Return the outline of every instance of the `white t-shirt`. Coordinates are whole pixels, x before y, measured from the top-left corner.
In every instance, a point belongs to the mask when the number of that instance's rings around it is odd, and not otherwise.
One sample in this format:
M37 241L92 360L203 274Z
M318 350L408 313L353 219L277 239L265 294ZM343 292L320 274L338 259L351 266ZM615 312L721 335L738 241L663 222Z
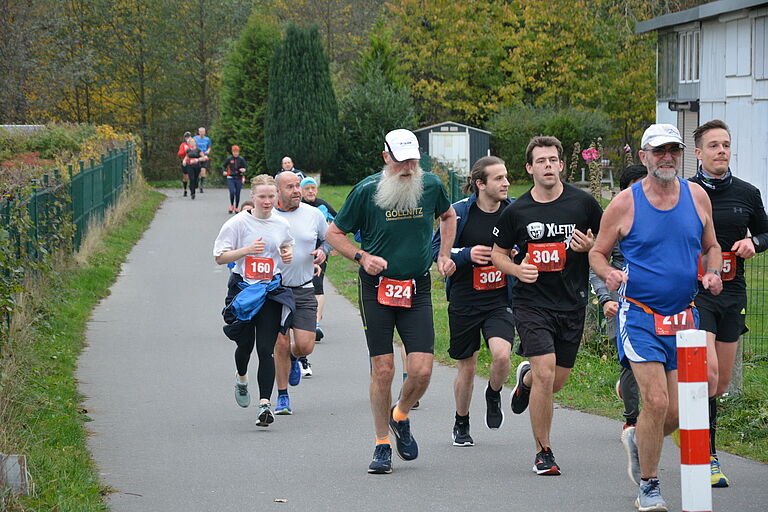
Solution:
M287 286L296 287L300 286L313 287L311 282L314 272L313 257L310 253L315 250L318 240L324 241L328 225L325 221L324 214L318 209L305 203L300 203L297 209L290 211L282 211L275 209L274 213L288 221L290 225L290 231L295 240L292 264L282 266L283 276L283 283Z
M274 274L280 273L285 267L280 258L280 246L294 245L294 240L291 235L289 223L284 219L272 213L268 219L260 219L244 210L226 221L222 227L214 243L213 255L216 257L229 250L235 250L247 246L261 236L266 244L264 252L254 256L273 259ZM248 284L266 280L245 279L244 263L245 257L236 260L233 272L241 275Z

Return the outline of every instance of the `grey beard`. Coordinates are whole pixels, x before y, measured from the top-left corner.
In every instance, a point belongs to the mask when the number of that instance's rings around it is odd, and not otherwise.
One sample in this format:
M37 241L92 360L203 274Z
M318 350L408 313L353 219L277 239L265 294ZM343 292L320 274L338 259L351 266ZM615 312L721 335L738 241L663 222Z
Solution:
M658 167L652 171L653 176L663 182L673 182L676 178L678 174L677 168L674 173L670 177L666 171L661 171Z
M385 210L405 210L416 208L423 193L423 173L420 168L413 172L412 177L407 181L403 183L400 179L399 174L388 174L392 171L386 166L378 184L374 199L375 204L379 207Z

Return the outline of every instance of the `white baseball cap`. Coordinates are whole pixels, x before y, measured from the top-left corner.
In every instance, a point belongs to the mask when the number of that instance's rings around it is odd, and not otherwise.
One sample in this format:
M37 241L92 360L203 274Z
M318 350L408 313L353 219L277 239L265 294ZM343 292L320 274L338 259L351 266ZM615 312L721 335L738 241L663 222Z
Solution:
M684 147L685 145L678 129L674 125L668 124L651 124L645 131L642 137L641 147L657 147L671 143L677 143Z
M385 151L388 151L392 158L397 162L402 162L406 160L417 159L421 159L418 140L413 132L405 129L396 129L386 134L385 139Z

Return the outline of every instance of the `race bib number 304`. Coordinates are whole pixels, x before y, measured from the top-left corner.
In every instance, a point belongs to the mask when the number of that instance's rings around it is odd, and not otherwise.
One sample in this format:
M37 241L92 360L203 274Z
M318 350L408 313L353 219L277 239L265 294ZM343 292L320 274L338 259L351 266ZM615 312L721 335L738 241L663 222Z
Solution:
M736 256L734 252L722 252L722 268L721 277L722 281L730 281L734 279L736 274ZM698 261L698 279L700 282L705 272L703 266L701 253L699 254Z
M654 318L656 333L658 335L675 335L678 331L696 328L691 308L689 308L677 314L666 316L654 313Z
M246 279L261 280L270 280L273 278L274 268L274 263L272 259L268 258L252 256L246 256L244 265L245 267L244 273Z
M566 256L566 245L562 242L555 242L551 243L528 243L528 254L530 258L529 262L537 267L538 271L545 272L561 271L565 268Z
M495 290L503 287L507 285L506 276L494 266L486 266L482 267L473 267L473 288L480 291L487 290Z
M379 283L377 299L379 303L383 305L400 307L411 308L411 302L414 284L413 280L407 280L401 281L383 277Z

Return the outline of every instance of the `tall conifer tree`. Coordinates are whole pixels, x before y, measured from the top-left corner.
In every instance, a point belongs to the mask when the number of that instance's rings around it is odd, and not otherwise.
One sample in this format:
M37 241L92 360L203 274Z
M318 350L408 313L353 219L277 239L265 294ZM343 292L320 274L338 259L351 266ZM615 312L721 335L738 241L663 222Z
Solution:
M338 116L336 99L332 87L327 58L316 26L304 27L290 25L287 29L285 38L275 51L270 70L269 91L265 124L265 141L267 164L270 168L279 169L282 157L291 155L298 169L310 172L319 172L329 168L336 154L338 127Z

